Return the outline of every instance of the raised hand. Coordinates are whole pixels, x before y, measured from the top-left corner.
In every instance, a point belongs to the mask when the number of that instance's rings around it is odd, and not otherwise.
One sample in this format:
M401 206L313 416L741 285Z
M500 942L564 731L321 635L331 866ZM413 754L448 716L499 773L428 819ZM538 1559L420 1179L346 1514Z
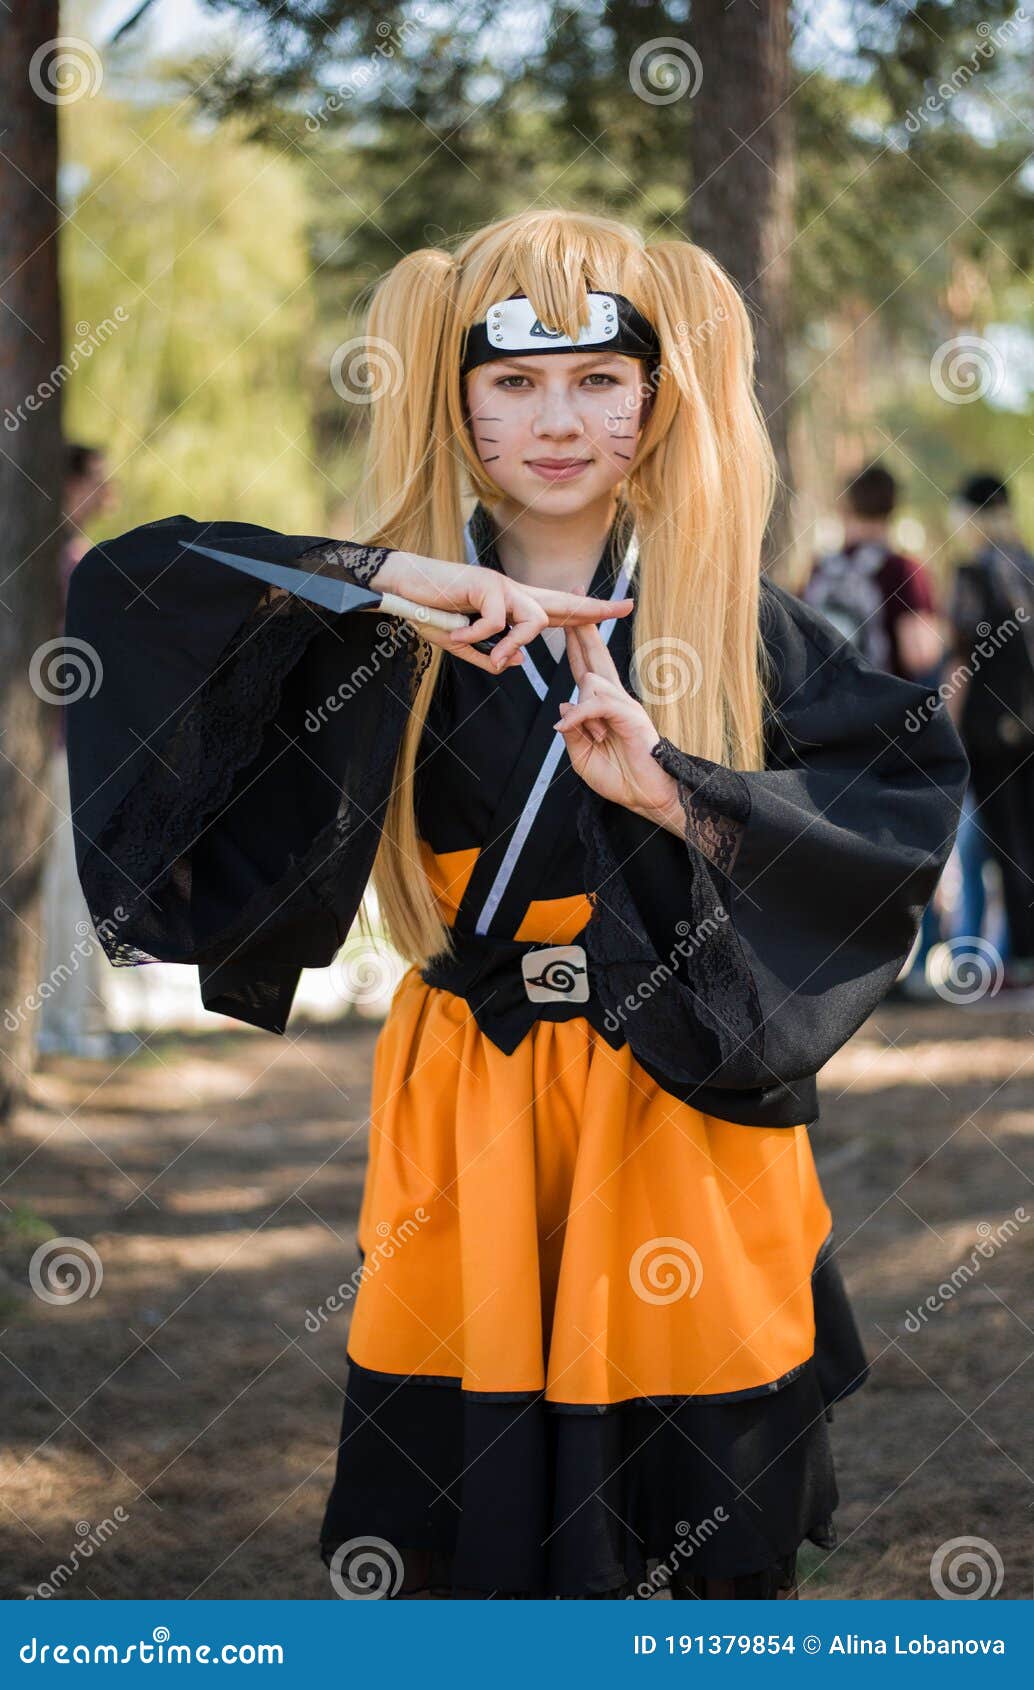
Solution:
M633 599L607 600L554 590L537 588L513 580L498 571L471 564L457 564L400 551L392 552L368 583L375 590L394 593L425 606L469 613L473 617L468 627L446 631L420 625L424 639L492 673L523 663L523 648L547 626L592 626L611 617L627 615L633 607ZM474 643L507 630L489 655L474 649Z
M676 782L650 754L661 736L641 703L625 689L604 641L595 626L567 627L567 652L580 697L577 704L560 703L560 720L553 725L564 736L571 761L578 775L602 797L620 804L681 835L685 822Z

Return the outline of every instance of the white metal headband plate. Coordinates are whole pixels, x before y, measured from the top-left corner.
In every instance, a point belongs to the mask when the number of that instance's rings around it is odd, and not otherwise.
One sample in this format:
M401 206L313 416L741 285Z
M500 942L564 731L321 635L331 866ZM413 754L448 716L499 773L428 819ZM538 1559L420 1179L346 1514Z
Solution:
M556 353L578 348L613 352L648 360L660 360L660 343L654 327L625 295L590 291L586 292L590 321L579 328L576 340L561 331L548 328L537 316L531 300L521 294L489 304L484 320L470 325L464 338L460 367L462 375L491 360L536 353Z
M576 342L562 332L549 330L539 321L531 301L526 298L506 299L491 305L486 314L487 337L491 346L499 350L531 353L547 343L552 347L572 347L586 343L594 344L615 339L620 329L617 302L611 294L589 293L587 297L590 311L589 323L581 328Z

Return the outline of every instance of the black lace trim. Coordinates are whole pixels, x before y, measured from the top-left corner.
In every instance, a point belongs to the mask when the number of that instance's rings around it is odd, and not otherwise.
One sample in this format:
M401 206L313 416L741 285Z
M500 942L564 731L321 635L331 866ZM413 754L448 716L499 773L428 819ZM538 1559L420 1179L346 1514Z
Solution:
M189 852L204 827L229 801L236 779L259 755L266 726L279 710L284 682L313 638L326 623L308 600L271 584L224 649L215 673L198 693L144 773L111 816L90 860L90 900L93 910L108 911L127 905L139 928L147 928L147 904L155 905L154 925L166 938L166 924L155 894L172 879L189 877ZM384 615L377 626L384 638L389 662L403 646L402 674L407 683L386 707L399 713L399 723L384 722L359 792L342 794L335 817L320 830L302 856L290 855L277 885L296 875L332 913L341 856L382 793L389 790L398 748L398 735L422 667L420 648L430 651L405 619ZM219 953L229 955L254 934L277 903L277 888L258 888L231 928L219 936ZM132 966L158 959L150 950L119 938L117 922L107 920L97 927L103 948L113 966ZM320 550L315 560L321 574L341 569L336 550ZM312 565L314 552L303 554Z
M372 579L392 552L393 548L340 541L327 541L303 553L296 561L315 566L318 573L334 572L345 575L356 585L369 588Z
M322 543L302 554L297 561L306 563L318 573L342 573L355 584L373 591L372 580L388 557L394 554L394 548L339 541ZM399 622L400 637L411 641L409 663L411 685L414 691L430 662L433 648L430 643L421 637L415 625L400 617Z
M681 750L662 736L652 749L651 755L678 782L680 799L685 813L687 842L693 845L722 873L730 875L739 852L751 808L749 789L745 781L733 770Z
M762 1072L765 1030L757 989L728 908L726 888L692 840L687 843L686 880L673 889L673 904L686 913L676 925L683 951L661 958L649 938L607 831L603 800L588 789L578 812L578 827L584 850L585 885L592 890L593 914L582 935L603 1006L635 1054L682 1084L760 1086L773 1078Z

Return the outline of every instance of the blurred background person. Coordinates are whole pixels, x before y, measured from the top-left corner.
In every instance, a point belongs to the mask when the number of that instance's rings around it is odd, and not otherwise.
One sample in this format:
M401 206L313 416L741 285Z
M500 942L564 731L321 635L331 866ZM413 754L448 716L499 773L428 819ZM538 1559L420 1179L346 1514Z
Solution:
M950 608L952 670L965 668L965 678L948 701L970 758L972 814L958 845L965 879L960 915L977 936L984 918L983 864L973 834L983 837L999 868L1007 932L1004 980L1006 989L1034 986L1034 560L1016 530L1005 481L995 473L970 476L954 499L952 514L964 559L957 572Z
M105 1058L138 1041L116 1034L111 1028L106 986L110 967L92 928L75 867L65 742L64 709L57 705L50 767L51 827L43 879L41 1008L37 1026L37 1046L40 1052ZM70 441L65 448L63 496L63 535L59 553L60 607L56 638L63 633L68 584L73 570L92 544L83 528L119 507L119 490L111 475L103 448Z
M822 612L869 662L902 678L927 682L937 674L944 647L931 580L921 561L899 552L891 539L890 525L899 498L896 478L880 464L867 465L845 485L836 508L843 525L843 542L839 550L816 559L802 597Z

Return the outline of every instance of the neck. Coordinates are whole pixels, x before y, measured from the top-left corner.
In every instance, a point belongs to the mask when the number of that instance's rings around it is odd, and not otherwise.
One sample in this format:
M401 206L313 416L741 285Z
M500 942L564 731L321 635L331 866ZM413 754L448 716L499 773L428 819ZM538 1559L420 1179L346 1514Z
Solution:
M506 499L490 507L497 529L496 548L504 574L529 586L585 594L594 573L616 513L618 497L612 492L576 511L560 514L541 512Z
M889 525L885 518L866 518L855 516L849 516L844 519L845 544L874 541L886 543L888 541Z

